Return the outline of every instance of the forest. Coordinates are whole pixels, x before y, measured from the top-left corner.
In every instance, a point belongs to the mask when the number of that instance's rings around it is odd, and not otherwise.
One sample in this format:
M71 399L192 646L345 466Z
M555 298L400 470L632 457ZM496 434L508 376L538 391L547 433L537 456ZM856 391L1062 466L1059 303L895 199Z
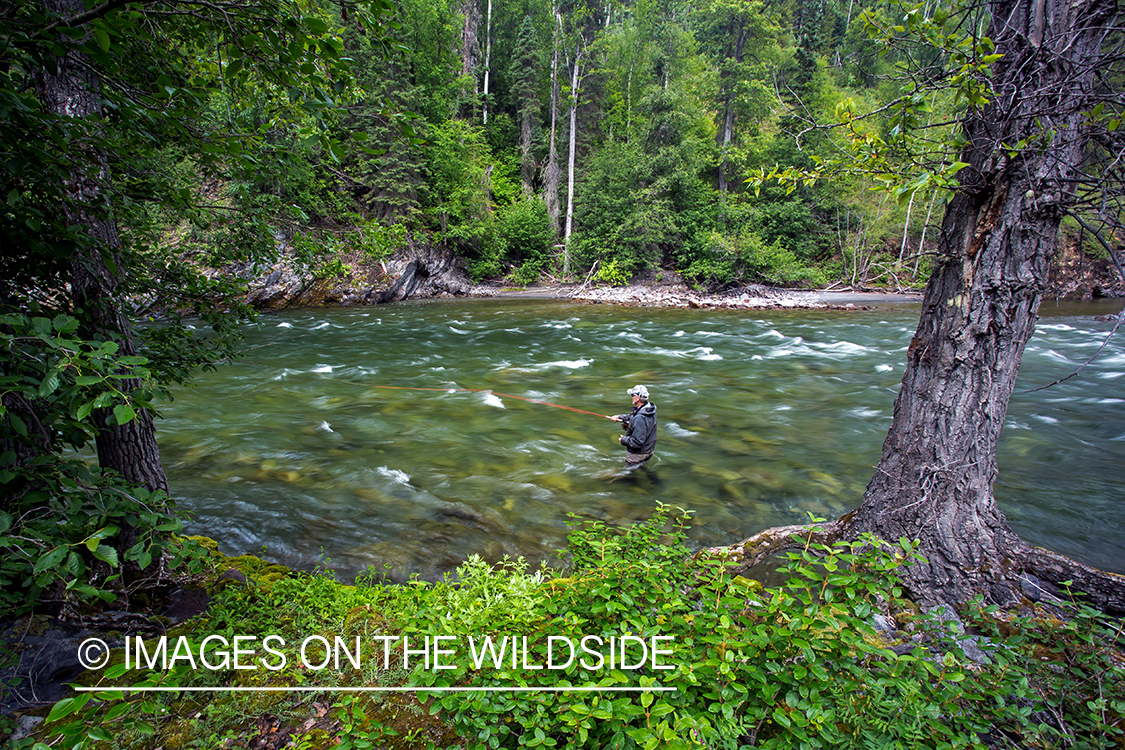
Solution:
M912 51L877 42L880 34L895 33L890 18L910 9L816 1L669 3L404 2L387 15L385 35L367 35L345 3L310 9L319 24L342 41L341 57L353 61L350 85L333 80L332 107L308 111L287 100L262 72L249 76L234 43L220 41L195 61L221 77L195 114L200 128L254 137L261 150L254 175L207 175L207 159L168 142L152 150L149 172L155 166L170 191L188 191L200 216L154 226L154 244L202 254L216 252L236 231L232 217L214 216L216 205L245 212L269 206L269 224L320 274L340 270L337 253L357 249L376 259L403 245L407 233L464 255L474 280L510 276L517 284L535 281L543 271L562 277L594 271L599 281L622 284L639 273L668 267L696 283L745 281L786 285L918 285L932 265L921 249L935 246L932 226L943 210L942 181L912 174L909 184L898 180L904 157L890 167L787 183L761 178L780 167L810 173L850 146L846 138L819 125L843 122L843 112L874 112L859 122L902 152L924 146L927 158L950 165L956 91L936 84L914 93L909 107L899 102ZM1105 253L1087 236L1090 252Z
M328 128L343 145L338 160L313 144L272 183L255 187L280 199L296 232L347 242L358 221L402 226L449 246L467 259L474 279L504 276L528 284L545 272L562 277L593 272L599 281L621 284L644 271L672 268L696 283L751 281L769 284L823 286L831 281L898 286L926 278L925 228L942 210L938 181L918 179L906 190L876 172L785 183L761 178L778 167L810 172L845 148L844 140L817 125L840 121L840 113L874 111L900 94L903 55L874 41L896 9L825 1L583 4L533 2L431 3L399 2L389 40L407 50L384 61L369 40L332 14L325 21L341 24L346 52L356 59L356 81L363 90ZM935 87L907 113L932 145L949 134L954 95ZM892 108L868 118L863 127L885 134L902 127L903 108Z

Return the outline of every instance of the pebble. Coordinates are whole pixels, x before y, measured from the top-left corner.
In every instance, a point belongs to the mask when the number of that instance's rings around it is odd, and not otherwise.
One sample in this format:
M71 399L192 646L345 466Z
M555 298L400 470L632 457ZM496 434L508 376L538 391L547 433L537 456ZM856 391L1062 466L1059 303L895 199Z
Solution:
M809 309L826 308L824 304L817 302L808 294L758 287L744 291L719 295L709 295L691 290L679 289L668 290L643 286L601 287L578 290L571 295L572 299L586 302L619 304L629 306L654 307L673 307L699 309Z

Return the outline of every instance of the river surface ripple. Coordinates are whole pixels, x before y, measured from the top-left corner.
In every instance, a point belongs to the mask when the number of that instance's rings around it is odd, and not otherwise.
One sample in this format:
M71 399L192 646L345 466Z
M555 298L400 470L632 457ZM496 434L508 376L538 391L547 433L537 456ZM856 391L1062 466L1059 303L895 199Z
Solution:
M474 300L411 303L373 308L297 311L267 316L248 331L248 357L203 375L164 408L158 436L169 479L192 532L211 536L227 553L260 553L297 569L332 568L345 581L373 566L396 580L439 577L474 552L494 561L507 555L547 561L565 544L568 513L617 525L649 516L657 501L694 510L693 544L732 543L769 526L837 516L858 504L880 454L919 310L916 304L891 305L872 311L713 311L629 308L533 300ZM1096 352L1112 326L1093 317L1119 312L1121 302L1094 304L1044 304L1037 332L1028 349L1002 438L996 494L1013 527L1028 540L1108 570L1125 571L1125 334L1117 336L1080 376L1034 394L1021 392L1069 375ZM627 388L646 383L659 414L659 445L649 470L622 477L618 425L601 418L499 395L509 394L604 414L628 411Z

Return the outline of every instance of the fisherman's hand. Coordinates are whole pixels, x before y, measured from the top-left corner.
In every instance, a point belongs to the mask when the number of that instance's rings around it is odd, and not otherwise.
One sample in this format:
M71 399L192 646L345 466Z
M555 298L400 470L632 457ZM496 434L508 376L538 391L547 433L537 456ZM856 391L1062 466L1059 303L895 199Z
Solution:
M617 422L621 421L620 417L617 415L605 415L607 419Z

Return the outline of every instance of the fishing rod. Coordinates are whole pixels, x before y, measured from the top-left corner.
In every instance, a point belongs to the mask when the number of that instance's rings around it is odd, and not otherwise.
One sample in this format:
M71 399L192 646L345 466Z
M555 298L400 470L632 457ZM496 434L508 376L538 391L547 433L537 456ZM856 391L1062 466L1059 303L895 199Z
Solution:
M553 407L579 413L605 418L610 418L606 415L602 414L554 403L522 396L497 392L490 389L452 388L432 388L376 385L375 388L385 389L438 392L457 392L490 393L501 397L510 398Z

